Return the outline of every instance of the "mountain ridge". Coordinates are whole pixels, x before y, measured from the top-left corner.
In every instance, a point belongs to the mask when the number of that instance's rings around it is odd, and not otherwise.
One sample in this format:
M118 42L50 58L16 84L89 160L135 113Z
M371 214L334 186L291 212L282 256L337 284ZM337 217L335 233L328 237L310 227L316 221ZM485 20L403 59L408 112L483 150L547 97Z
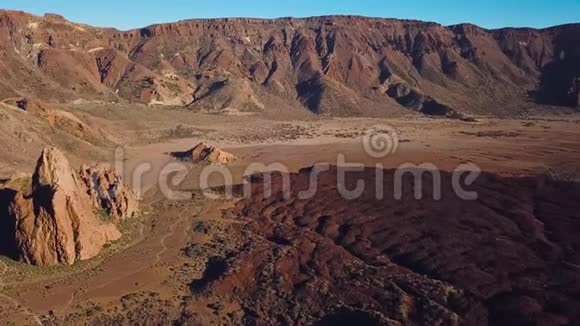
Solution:
M415 19L386 17L358 15L338 14L332 14L328 15L296 16L284 16L268 18L261 17L241 16L201 18L188 18L150 24L145 26L122 29L112 26L99 26L86 23L74 22L78 25L83 25L96 28L114 30L120 32L128 32L159 25L168 25L185 22L194 21L242 21L246 20L253 21L304 20L310 20L332 18L350 18L374 20L393 21L412 22L434 24L446 27L450 27L464 25L470 25L486 31L493 31L509 29L542 31L560 27L572 25L580 25L580 23L574 23L570 22L542 27L518 26L506 26L494 28L483 27L473 23L465 22L450 24L444 24L434 21ZM31 15L40 18L47 16L59 17L65 20L73 22L62 15L55 13L34 14L22 10L0 9L0 12Z
M484 29L469 23L445 26L432 22L348 16L326 16L270 19L242 18L192 19L123 31L72 23L57 15L34 16L23 12L0 11L0 37L6 42L0 53L11 64L0 65L0 98L19 96L64 102L78 99L135 102L159 105L185 106L192 109L216 112L259 112L275 106L287 110L306 109L316 114L337 116L386 115L404 112L419 112L438 115L452 115L458 112L512 116L539 105L578 106L580 102L580 65L575 63L580 56L580 24L566 24L542 29L518 28ZM23 71L27 72L25 83L20 80Z

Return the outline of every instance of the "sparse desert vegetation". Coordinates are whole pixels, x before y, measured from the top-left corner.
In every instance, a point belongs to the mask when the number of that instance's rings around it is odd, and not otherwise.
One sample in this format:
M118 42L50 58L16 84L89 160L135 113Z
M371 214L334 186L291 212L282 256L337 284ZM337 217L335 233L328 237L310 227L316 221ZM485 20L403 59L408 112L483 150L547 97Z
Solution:
M580 319L580 204L580 115L579 24L570 24L544 29L520 28L488 29L469 24L446 26L428 22L348 16L266 19L239 18L188 20L123 31L75 23L53 13L42 16L0 9L0 312L2 323L22 325L571 325Z

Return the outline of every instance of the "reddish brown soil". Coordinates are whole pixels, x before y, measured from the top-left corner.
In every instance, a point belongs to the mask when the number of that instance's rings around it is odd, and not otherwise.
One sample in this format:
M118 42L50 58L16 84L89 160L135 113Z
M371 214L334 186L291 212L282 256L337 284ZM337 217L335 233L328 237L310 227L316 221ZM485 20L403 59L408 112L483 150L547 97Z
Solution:
M424 200L413 199L412 175L405 176L402 201L393 200L393 172L385 171L385 199L375 199L375 169L347 174L346 183L351 190L357 180L364 180L367 186L362 197L351 201L344 200L336 190L336 168L318 175L319 190L312 200L300 200L296 195L308 187L311 168L291 176L291 197L283 198L281 174L273 176L272 197L265 196L264 177L253 177L252 196L239 202L236 212L241 220L248 221L246 233L247 244L233 257L210 260L204 279L195 281L191 290L196 294L232 294L244 308L246 323L260 325L317 323L321 325L360 324L450 325L458 322L469 325L508 324L513 325L568 325L580 318L580 261L578 231L580 185L541 177L501 177L485 173L468 189L477 191L479 198L474 201L463 201L452 191L450 174L442 173L442 200L432 200L432 177L423 175Z
M396 252L385 254L397 264L389 266L398 285L382 295L400 300L390 311L351 304L339 307L338 299L329 300L326 306L304 300L315 290L299 295L299 277L293 257L305 256L303 265L309 261L320 270L323 258L311 258L293 249L290 257L286 256L289 246L277 245L269 240L273 222L264 223L265 230L251 218L241 218L228 213L234 203L228 201L213 203L207 200L176 202L153 196L147 203L153 206L143 221L123 232L132 236L116 246L103 257L74 266L46 270L23 265L2 257L7 269L0 262L0 277L3 284L0 308L8 321L33 323L33 313L47 325L76 324L165 323L238 324L255 319L267 324L277 317L278 310L283 319L312 321L341 319L382 318L372 311L385 311L388 317L421 313L406 307L417 306L418 297L444 302L442 316L453 319L445 298L467 298L470 307L481 312L483 321L489 314L487 301L462 292L463 286L452 279L456 272L443 269L437 274L417 268L420 273L410 272L404 259L398 260ZM236 155L240 159L229 166L238 184L248 164L282 162L293 172L316 163L335 162L338 153L344 154L348 162L361 162L370 167L379 162L391 169L408 162L419 164L428 161L444 169L452 169L462 162L475 162L484 170L504 175L538 174L548 170L555 174L574 176L578 170L578 122L540 119L525 121L478 118L478 124L439 119L335 119L286 123L279 123L251 117L229 117L170 110L133 108L129 106L104 107L96 104L84 109L96 118L86 118L81 112L77 113L89 126L106 128L108 134L129 136L120 132L151 125L172 129L177 121L206 128L211 131L191 139L170 140L163 138L159 143L129 147L126 173L142 162L151 162L156 170L148 175L143 185L144 189L153 188L162 167L175 160L165 153L187 149L201 141L208 141ZM401 131L401 144L394 155L379 159L368 158L361 145L360 135L379 122L389 124ZM339 248L344 261L363 271L373 266L328 241L329 260L332 271L339 265L334 257ZM269 292L278 288L268 277L274 264L289 266L284 296ZM341 284L344 293L351 293L350 274L333 274L332 283L311 272L314 285ZM4 126L24 130L29 120L16 120L33 116L18 108L9 108L4 112L14 116ZM185 165L193 168L182 186L195 192L199 189L199 176L204 165ZM414 301L410 303L398 288L403 287L397 273L403 273L417 289L433 288L422 292L403 289ZM548 229L546 233L550 241L554 237L571 244L556 244L574 253L574 238L565 239L562 231ZM563 302L542 308L549 312L565 309L570 285L562 288ZM356 290L365 285L376 295L368 280L385 278L366 276L351 281ZM480 237L479 230L474 226L471 232L457 228L459 239ZM13 160L19 147L7 146L9 150L3 158ZM568 269L575 268L573 256L562 256ZM572 218L569 225L558 224L561 228L573 230L577 222ZM222 185L224 180L217 175L210 185ZM417 224L416 220L396 220L401 224ZM325 240L313 233L317 238L305 238L302 242ZM112 126L100 117L106 114L109 120L119 123ZM439 214L444 210L433 203L425 206L439 209L435 213ZM89 163L84 151L75 151L74 155L81 155ZM17 168L26 171L24 157ZM513 190L503 183L498 189L509 188L508 196ZM265 218L277 214L265 210ZM448 284L433 282L439 278L446 280ZM472 251L481 250L474 245L466 248ZM437 233L447 235L447 230L436 229ZM361 302L365 301L364 291L360 289ZM558 299L555 288L549 296ZM529 278L535 280L537 275L530 271ZM263 306L257 303L262 297L266 298ZM1 138L11 144L13 137ZM463 310L458 310L459 317L465 317ZM495 178L509 183L510 178ZM140 121L134 125L122 121ZM448 232L456 230L452 223ZM534 294L533 299L545 303ZM425 279L416 274L428 274ZM335 281L345 275L345 281ZM276 206L267 202L258 204ZM312 304L311 312L305 309Z

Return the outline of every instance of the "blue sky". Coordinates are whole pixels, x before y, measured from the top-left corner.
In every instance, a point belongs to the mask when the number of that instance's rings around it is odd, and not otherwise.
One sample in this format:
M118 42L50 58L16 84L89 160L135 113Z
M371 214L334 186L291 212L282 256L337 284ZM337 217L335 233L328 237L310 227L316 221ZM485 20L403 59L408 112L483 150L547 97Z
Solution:
M580 22L580 0L352 0L172 0L27 0L0 0L0 8L22 10L40 15L46 12L58 13L73 21L98 26L106 26L127 29L141 27L154 23L169 22L190 18L235 17L255 17L268 18L286 16L300 17L333 14L350 14L379 17L416 19L437 22L445 25L468 22L489 28L512 26L525 26L541 28L558 24Z

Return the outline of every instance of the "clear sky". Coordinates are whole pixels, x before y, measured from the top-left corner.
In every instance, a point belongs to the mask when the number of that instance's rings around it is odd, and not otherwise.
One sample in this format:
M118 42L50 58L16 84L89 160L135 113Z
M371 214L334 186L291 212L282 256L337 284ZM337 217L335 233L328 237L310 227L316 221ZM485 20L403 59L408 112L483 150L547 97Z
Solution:
M446 25L467 22L488 28L494 28L510 26L525 26L541 28L566 23L580 23L580 0L19 0L0 0L0 8L22 10L39 15L49 12L60 14L73 21L98 26L116 27L123 30L145 26L155 23L170 22L191 18L240 17L255 17L266 18L291 16L298 17L337 14L347 14L391 18L401 18L433 21Z

